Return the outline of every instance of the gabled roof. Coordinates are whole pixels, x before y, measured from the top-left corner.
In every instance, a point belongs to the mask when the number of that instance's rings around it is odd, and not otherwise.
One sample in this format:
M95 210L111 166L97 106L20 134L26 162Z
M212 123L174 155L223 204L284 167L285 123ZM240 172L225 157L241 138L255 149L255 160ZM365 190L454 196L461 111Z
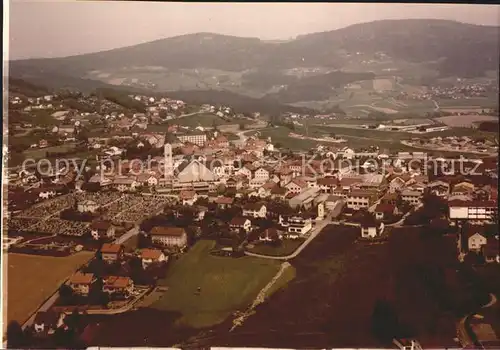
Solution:
M245 210L259 211L264 205L265 204L259 203L246 203L243 207L244 211Z
M104 231L109 229L112 225L111 221L101 220L97 220L92 222L90 228L93 230L100 230Z
M275 228L268 228L260 233L259 238L275 240L278 240L279 238L279 234L277 229Z
M303 180L295 178L296 179L292 179L286 186L287 188L289 184L294 184L300 187L300 188L304 188L307 187L307 183Z
M215 201L216 204L233 204L234 200L234 198L221 196L221 197L216 198Z
M179 237L187 233L185 231L183 228L176 227L155 226L150 232L151 235L162 236L172 236Z
M330 186L337 186L338 184L338 179L331 177L324 177L326 178L321 178L317 180L317 184L319 185Z
M129 285L133 283L130 277L116 276L108 276L103 279L104 285L108 287L115 288L125 288L129 286Z
M120 244L118 244L104 243L101 248L101 252L106 254L116 254L120 252L123 248Z
M158 260L161 256L163 253L161 250L157 249L141 249L140 253L140 257L143 259L147 259Z
M184 200L188 200L192 199L196 196L196 192L194 191L189 191L185 190L187 191L181 191L179 195L179 198Z
M76 272L69 280L70 284L91 284L94 277L94 274L92 273L86 273Z

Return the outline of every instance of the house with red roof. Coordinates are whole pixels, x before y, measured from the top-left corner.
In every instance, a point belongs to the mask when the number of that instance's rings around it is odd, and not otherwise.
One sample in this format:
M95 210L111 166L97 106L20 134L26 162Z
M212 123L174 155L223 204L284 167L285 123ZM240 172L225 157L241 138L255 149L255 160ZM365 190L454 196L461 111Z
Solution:
M398 210L396 206L393 204L387 204L389 203L384 204L380 203L376 207L374 211L376 220L382 220L387 219L387 218L398 214Z
M248 218L242 217L233 217L229 224L231 231L236 232L242 230L248 233L251 229L251 222Z

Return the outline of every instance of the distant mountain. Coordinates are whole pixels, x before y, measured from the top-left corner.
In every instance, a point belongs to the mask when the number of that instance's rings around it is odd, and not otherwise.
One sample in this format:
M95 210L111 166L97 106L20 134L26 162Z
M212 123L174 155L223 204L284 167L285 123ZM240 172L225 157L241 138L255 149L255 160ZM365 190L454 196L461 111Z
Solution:
M262 101L272 99L281 103L287 103L305 99L311 100L325 98L333 88L354 80L356 74L371 73L369 68L351 75L335 73L348 65L358 55L369 58L380 55L394 61L414 63L437 72L441 76L477 77L489 70L497 70L499 65L500 27L474 25L444 20L414 19L408 20L385 20L353 25L339 30L305 35L289 41L265 41L255 38L245 38L207 33L201 33L179 36L112 50L63 58L10 61L9 70L11 76L51 87L77 87L89 90L100 87L108 87L112 80L98 77L101 71L106 76L118 77L128 71L130 77L135 77L132 67L150 67L149 80L166 81L173 76L200 82L204 89L230 90L246 94L256 93L261 96L267 95ZM197 70L209 70L205 77L217 76L217 71L227 79L232 71L241 78L235 84L218 87L219 83L227 83L221 79L213 85L207 84ZM288 69L321 67L324 77L314 78L289 74ZM163 88L158 90L197 89L197 85L190 87ZM180 69L191 70L187 79ZM154 67L161 67L161 71L154 71ZM287 89L272 90L281 86Z
M253 38L246 38L206 33L201 33L179 36L128 47L95 53L63 58L23 60L12 62L10 68L14 76L28 67L35 67L40 70L55 71L72 75L80 75L86 71L129 66L162 66L170 68L211 68L229 71L240 71L257 67L275 67L281 69L316 65L338 67L344 62L339 55L340 50L351 52L383 52L392 57L407 60L411 62L429 62L443 60L437 67L445 74L471 75L481 74L483 70L498 69L500 32L499 27L474 25L445 20L423 19L410 20L385 20L359 24L333 31L304 35L290 41L273 43Z

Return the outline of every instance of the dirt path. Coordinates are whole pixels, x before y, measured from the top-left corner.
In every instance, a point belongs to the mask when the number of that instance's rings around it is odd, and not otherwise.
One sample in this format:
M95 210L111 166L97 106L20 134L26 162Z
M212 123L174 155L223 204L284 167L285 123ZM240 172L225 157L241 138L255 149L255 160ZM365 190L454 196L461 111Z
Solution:
M242 314L233 321L233 325L229 332L234 330L236 327L241 326L248 317L252 314L255 307L264 302L264 301L269 290L283 274L285 270L291 266L288 262L283 262L280 267L280 269L277 273L272 279L259 293L250 307Z

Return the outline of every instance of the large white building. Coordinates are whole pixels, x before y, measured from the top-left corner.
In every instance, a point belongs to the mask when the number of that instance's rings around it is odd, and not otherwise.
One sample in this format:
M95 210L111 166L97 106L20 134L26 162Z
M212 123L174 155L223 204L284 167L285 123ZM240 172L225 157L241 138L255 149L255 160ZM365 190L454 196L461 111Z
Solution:
M150 233L152 242L156 244L160 244L160 245L173 247L174 246L181 247L185 247L187 244L187 234L183 228L173 227L165 227L157 226L152 229Z
M184 143L187 142L195 144L201 146L203 146L207 140L207 137L205 133L189 133L191 134L186 134L177 136L178 140Z
M456 219L461 220L492 220L494 215L498 213L497 204L493 201L463 201L458 200L454 201L449 201L449 216L452 220Z

